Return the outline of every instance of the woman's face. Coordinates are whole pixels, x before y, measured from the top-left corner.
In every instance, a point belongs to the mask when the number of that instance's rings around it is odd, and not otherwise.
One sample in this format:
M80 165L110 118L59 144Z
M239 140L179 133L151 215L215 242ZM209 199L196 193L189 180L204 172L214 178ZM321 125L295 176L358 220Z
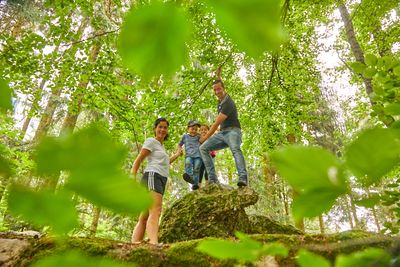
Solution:
M168 133L168 125L166 121L162 121L156 126L155 131L155 136L157 140L162 141L163 141Z
M201 136L205 136L206 135L208 131L208 127L204 126L201 126L200 128L200 132Z

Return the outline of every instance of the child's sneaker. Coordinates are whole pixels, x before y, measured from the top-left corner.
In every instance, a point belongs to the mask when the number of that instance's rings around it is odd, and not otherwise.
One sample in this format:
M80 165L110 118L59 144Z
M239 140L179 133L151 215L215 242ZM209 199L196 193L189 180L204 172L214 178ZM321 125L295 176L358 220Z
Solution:
M199 185L198 184L195 184L192 186L192 190L198 190L199 189Z
M183 179L187 182L191 184L194 184L194 180L193 179L189 174L185 173L183 175Z

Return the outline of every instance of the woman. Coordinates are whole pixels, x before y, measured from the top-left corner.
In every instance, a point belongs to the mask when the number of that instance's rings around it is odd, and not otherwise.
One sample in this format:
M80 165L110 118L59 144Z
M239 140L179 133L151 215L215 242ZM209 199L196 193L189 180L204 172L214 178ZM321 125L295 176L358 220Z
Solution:
M132 167L131 172L135 178L140 165L147 156L148 162L141 180L142 184L146 185L150 191L153 199L153 205L148 211L142 212L132 234L132 243L137 244L141 243L143 240L145 232L146 232L149 239L149 244L158 245L158 239L159 219L161 214L162 204L162 198L164 193L168 175L169 175L169 165L183 152L179 151L171 157L169 157L164 148L163 143L168 137L168 132L169 122L164 118L158 118L155 123L154 129L155 137L146 139L141 150Z

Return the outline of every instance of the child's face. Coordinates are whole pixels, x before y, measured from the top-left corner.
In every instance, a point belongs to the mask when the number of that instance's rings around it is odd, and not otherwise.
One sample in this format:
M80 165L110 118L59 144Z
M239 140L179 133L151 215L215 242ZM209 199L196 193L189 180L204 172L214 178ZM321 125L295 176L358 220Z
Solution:
M206 126L201 126L200 129L200 134L201 136L205 136L208 131L208 127Z
M197 134L198 128L198 126L196 125L194 126L188 127L188 132L190 135L194 135Z

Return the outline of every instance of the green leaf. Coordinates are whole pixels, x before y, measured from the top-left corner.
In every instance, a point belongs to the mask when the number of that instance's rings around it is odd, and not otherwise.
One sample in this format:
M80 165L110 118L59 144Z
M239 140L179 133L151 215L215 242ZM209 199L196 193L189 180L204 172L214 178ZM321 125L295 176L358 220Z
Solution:
M326 187L322 187L320 188L314 188L310 190L304 192L300 192L297 196L294 197L292 206L295 219L300 219L306 217L310 218L315 217L325 212L329 211L335 202L338 197L346 192L345 190L340 188ZM315 204L318 203L318 205Z
M61 170L69 170L74 172L95 173L98 175L98 179L106 178L111 174L119 171L127 154L126 148L114 142L109 134L94 125L92 125L72 135L68 135L61 138L46 138L39 143L36 150L37 169L40 174L52 174Z
M78 226L78 216L74 206L71 200L71 196L62 191L62 190L55 194L49 191L33 191L25 187L15 185L11 187L9 198L9 209L16 215L20 215L23 219L31 222L38 226L49 226L58 234L66 234L75 227Z
M87 173L86 175L82 173L71 175L70 179L66 186L97 205L105 207L119 213L131 215L135 215L151 206L152 200L146 188L141 185L124 174L117 174L114 176L109 176L108 179L98 179L96 174Z
M397 76L400 77L400 65L398 66L397 66L393 69L393 73Z
M121 267L136 266L136 265L120 263L112 260L101 258L91 257L84 255L79 252L75 251L69 251L62 254L51 255L39 260L32 265L32 267L43 267L66 266L73 266L94 267Z
M343 267L366 266L390 266L391 257L383 249L377 248L369 248L360 252L356 252L349 255L341 254L340 253L336 259L335 267Z
M377 72L377 70L373 67L368 67L364 70L363 75L367 78L372 78Z
M275 151L271 156L272 162L282 176L289 182L291 186L297 189L307 189L330 187L336 188L337 187L344 189L346 188L345 180L338 160L328 151L318 147L291 146L280 150Z
M245 51L250 56L256 58L260 57L265 51L274 51L278 49L280 45L285 39L285 35L280 23L280 0L250 0L246 1L238 0L233 0L219 1L207 0L207 4L212 7L215 13L217 22L226 32L229 37L237 44L239 48Z
M38 145L36 155L38 171L43 174L52 174L64 170L69 171L70 175L66 183L67 187L94 203L121 213L134 215L149 207L151 203L151 198L146 189L128 177L121 169L126 157L126 148L114 142L109 134L94 125L92 125L72 135L67 135L61 138L46 138Z
M261 244L257 242L257 247L254 247L255 243L237 242L226 240L203 240L198 245L196 249L211 256L218 259L234 259L248 261L253 261L259 258L259 252L261 248Z
M359 62L353 62L349 64L351 65L350 66L356 73L361 74L363 73L366 68L366 65Z
M365 57L365 63L369 66L374 66L376 65L378 60L376 56L372 54L367 54Z
M345 155L346 163L349 168L363 185L369 186L380 181L382 177L400 163L400 143L398 137L399 136L398 131L390 129L385 129L373 128L365 131L354 141L348 146Z
M386 106L385 106L384 110L387 114L392 115L400 115L400 103L391 103Z
M308 251L303 249L300 249L297 255L296 261L299 265L301 267L329 267L332 265L331 264L328 260L321 256Z
M0 177L10 177L12 174L12 170L10 166L10 161L7 159L3 157L4 156L0 154Z
M0 79L0 111L11 110L12 108L12 100L11 102L12 91L6 81L2 79Z
M274 256L287 257L289 253L289 251L283 244L279 243L267 243L269 244L265 244L262 248L262 255L269 255Z
M369 197L370 198L365 198L360 200L354 201L354 204L368 208L372 208L377 204L378 204L380 200L380 196L377 194L375 194Z
M182 11L177 7L172 4L155 2L142 6L137 9L133 8L126 17L120 33L119 40L118 49L124 63L131 71L140 73L147 77L163 74L171 74L178 70L180 66L184 64L187 56L187 49L186 45L189 41L191 30L191 25Z

